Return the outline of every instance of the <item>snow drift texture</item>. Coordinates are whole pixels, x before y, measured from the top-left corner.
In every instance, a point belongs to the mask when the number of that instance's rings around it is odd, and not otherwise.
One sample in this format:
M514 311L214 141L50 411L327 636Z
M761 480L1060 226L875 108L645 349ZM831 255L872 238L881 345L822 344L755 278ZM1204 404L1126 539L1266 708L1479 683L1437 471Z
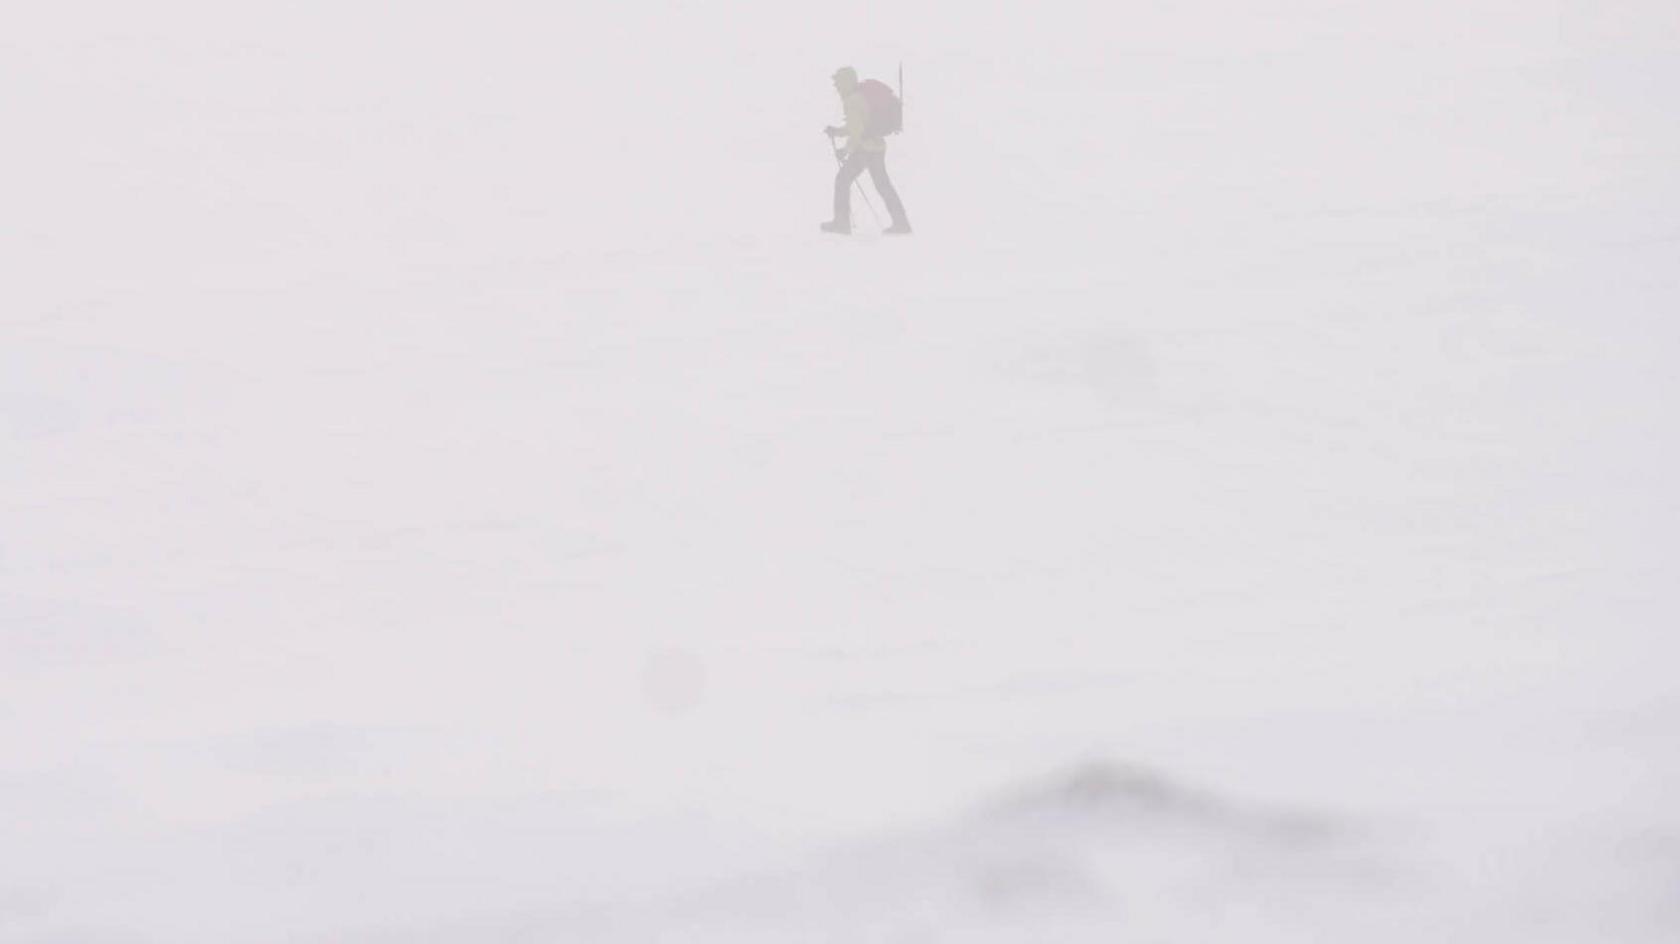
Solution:
M1668 0L915 4L560 3L12 4L0 51L0 942L1226 942L1660 942L1680 937L1680 701L1674 680L1680 310L1680 8ZM889 157L919 234L838 240L815 233L828 208L834 67L890 78L905 62L908 127Z

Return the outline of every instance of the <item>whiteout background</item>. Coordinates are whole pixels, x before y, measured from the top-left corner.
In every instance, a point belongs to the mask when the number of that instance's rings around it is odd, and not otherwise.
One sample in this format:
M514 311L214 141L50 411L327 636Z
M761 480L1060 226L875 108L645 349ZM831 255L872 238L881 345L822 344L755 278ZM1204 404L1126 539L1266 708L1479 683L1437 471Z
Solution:
M1672 941L1680 930L1680 696L1676 689L1676 356L1680 351L1680 8L1667 0L1233 3L635 4L632 11L548 3L12 4L0 47L0 942L1296 940ZM889 158L919 234L901 241L821 238L833 165L818 129L838 117L827 75L841 63L886 78L905 60L909 124Z

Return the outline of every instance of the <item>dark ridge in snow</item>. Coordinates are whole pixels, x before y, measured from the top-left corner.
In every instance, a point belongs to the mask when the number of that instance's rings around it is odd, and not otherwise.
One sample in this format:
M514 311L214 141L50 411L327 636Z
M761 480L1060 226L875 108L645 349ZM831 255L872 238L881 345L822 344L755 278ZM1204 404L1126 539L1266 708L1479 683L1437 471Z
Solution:
M1205 795L1180 785L1153 770L1134 764L1098 762L1079 767L1069 773L1019 792L1001 805L1000 811L1018 815L1058 815L1068 813L1100 814L1179 813L1210 815L1221 811L1221 805Z
M1136 826L1193 826L1279 840L1307 842L1328 839L1344 830L1327 816L1299 811L1270 810L1242 805L1181 783L1144 765L1120 762L1091 762L1060 776L1017 793L987 811L994 821L1042 825L1062 821L1085 828Z

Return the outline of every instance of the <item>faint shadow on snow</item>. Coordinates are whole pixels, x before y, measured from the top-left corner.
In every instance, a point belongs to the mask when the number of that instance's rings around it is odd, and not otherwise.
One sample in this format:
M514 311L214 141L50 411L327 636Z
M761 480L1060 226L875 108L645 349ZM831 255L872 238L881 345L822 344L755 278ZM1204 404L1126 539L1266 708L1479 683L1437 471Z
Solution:
M1247 841L1292 845L1327 844L1349 831L1327 816L1244 805L1176 781L1150 768L1133 764L1094 763L1015 793L985 810L980 819L995 827L1040 830L1073 830L1086 835L1121 832L1187 832Z
M1021 790L947 825L839 848L793 869L713 888L609 920L604 911L591 911L590 926L612 925L628 940L655 939L659 928L682 928L684 941L768 941L799 929L820 929L839 940L1026 940L1021 934L1049 934L1062 941L1097 941L1120 927L1155 935L1202 935L1201 940L1223 940L1226 927L1307 914L1313 897L1366 898L1391 886L1391 875L1361 847L1360 831L1317 814L1266 809L1228 800L1134 765L1094 764Z
M1348 873L1346 851L1357 843L1358 831L1325 815L1245 804L1179 782L1146 766L1097 762L1013 793L953 828L946 844L952 853L968 862L972 875L969 886L977 901L990 907L1011 906L1038 899L1077 897L1114 903L1140 884L1167 882L1185 892L1201 894L1250 873L1276 875L1298 871L1316 858L1339 858L1333 870Z

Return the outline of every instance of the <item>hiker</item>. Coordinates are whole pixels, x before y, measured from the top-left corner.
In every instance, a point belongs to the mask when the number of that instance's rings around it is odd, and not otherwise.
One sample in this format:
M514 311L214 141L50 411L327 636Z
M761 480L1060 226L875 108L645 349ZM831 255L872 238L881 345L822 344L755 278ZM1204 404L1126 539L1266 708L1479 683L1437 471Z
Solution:
M883 232L894 235L910 234L911 229L901 201L888 175L885 162L886 136L899 130L901 119L900 104L890 87L879 81L860 82L855 68L845 67L834 72L833 83L844 105L845 125L824 128L831 140L842 135L846 140L844 150L835 152L841 166L835 179L833 219L820 225L824 232L842 234L851 233L850 192L855 181L867 170L891 217L892 225Z

